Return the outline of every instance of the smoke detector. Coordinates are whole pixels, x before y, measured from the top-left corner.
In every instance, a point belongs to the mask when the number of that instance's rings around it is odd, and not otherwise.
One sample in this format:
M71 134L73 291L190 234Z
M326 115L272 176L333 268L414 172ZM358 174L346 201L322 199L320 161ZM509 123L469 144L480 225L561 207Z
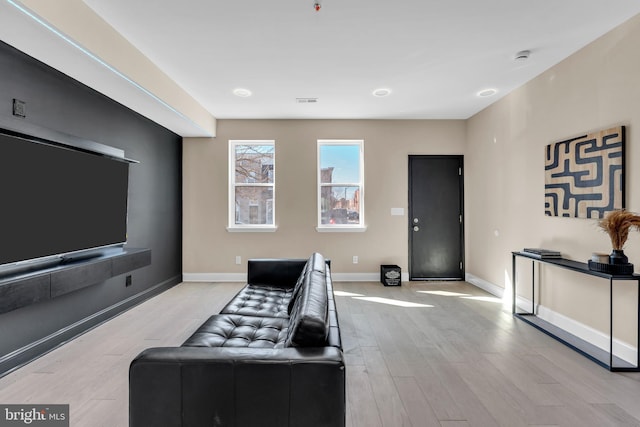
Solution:
M531 52L528 50L523 50L518 52L517 52L514 57L514 60L518 62L523 62L529 59Z

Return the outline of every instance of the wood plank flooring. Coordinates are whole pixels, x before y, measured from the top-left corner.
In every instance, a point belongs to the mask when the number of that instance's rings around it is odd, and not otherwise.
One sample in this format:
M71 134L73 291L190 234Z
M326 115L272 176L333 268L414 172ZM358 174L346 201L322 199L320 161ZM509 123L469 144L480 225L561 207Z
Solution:
M338 283L335 288L347 368L347 425L351 427L400 426L426 427L555 426L640 426L640 374L610 372L510 315L509 308L486 293L464 282L410 282L398 287L384 287L378 283ZM25 403L70 404L72 427L126 427L128 415L128 365L135 356L146 347L179 345L209 316L218 312L243 285L238 283L183 283L113 319L24 367L0 379L0 404ZM405 307L360 299L363 297L385 298L394 302L410 302L425 305L420 307Z

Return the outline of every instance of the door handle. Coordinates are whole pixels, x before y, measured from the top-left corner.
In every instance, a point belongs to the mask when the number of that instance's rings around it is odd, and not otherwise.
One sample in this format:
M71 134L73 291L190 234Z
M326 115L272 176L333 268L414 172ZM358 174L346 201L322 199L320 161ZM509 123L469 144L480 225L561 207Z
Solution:
M413 229L414 233L415 232L419 231L420 228L418 226L414 226Z

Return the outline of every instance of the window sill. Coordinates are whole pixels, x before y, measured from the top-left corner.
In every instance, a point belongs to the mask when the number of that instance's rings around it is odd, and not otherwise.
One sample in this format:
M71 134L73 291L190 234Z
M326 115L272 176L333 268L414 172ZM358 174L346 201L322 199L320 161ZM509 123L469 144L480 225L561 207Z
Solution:
M368 228L365 226L319 226L315 228L317 232L325 233L340 232L365 232Z
M226 227L227 232L273 232L277 231L278 226L257 226L236 226Z

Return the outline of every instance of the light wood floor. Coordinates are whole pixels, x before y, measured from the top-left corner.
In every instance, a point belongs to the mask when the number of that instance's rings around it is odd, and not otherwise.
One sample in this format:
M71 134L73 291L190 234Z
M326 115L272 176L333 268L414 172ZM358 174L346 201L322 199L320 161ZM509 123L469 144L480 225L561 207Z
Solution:
M513 317L501 304L479 289L462 282L414 282L388 289L377 283L335 283L337 301L347 366L347 425L352 427L453 426L569 426L573 427L640 426L640 374L611 373ZM128 405L128 365L138 352L147 347L180 345L210 314L216 313L241 288L241 284L183 283L108 322L28 365L0 379L0 404L23 403L70 404L72 427L127 427ZM359 299L357 295L423 304L428 307L403 307Z

